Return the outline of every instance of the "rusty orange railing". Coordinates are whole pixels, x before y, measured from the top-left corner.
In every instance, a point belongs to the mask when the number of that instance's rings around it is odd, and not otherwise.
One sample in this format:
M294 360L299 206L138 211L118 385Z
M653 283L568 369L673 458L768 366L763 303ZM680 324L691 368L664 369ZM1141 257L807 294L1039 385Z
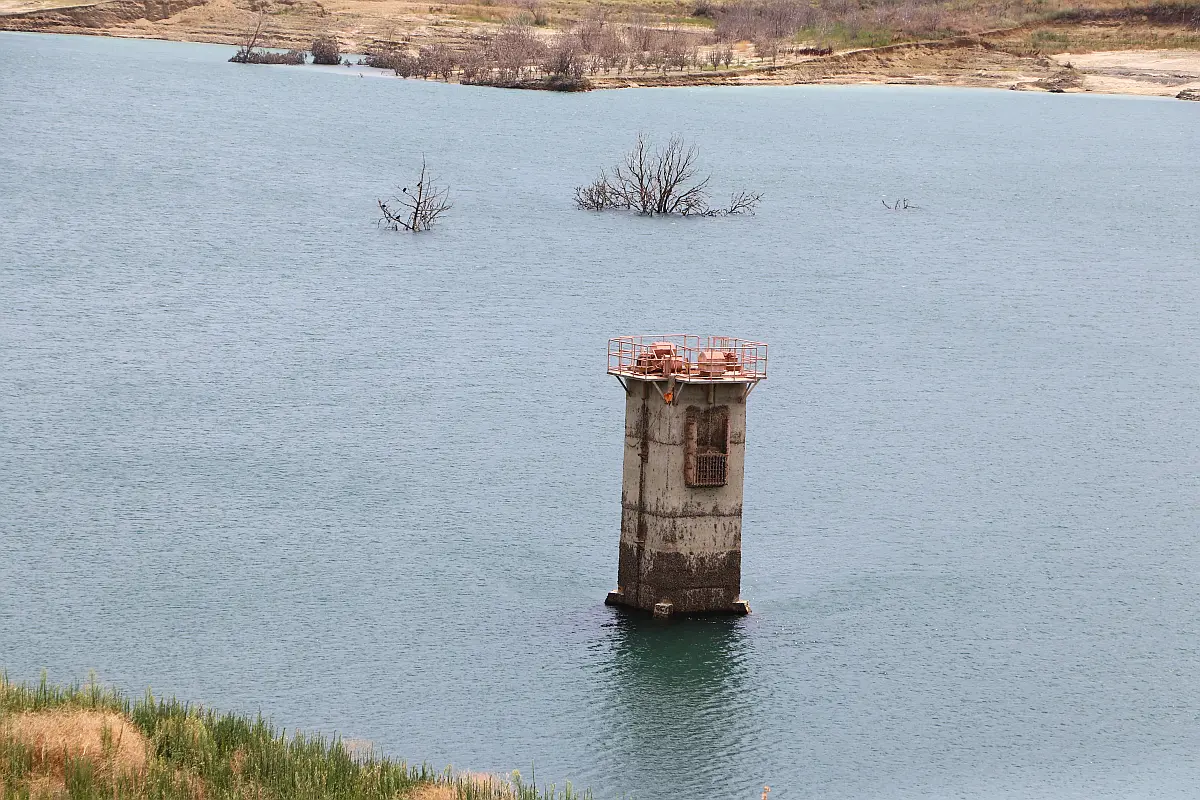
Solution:
M673 378L686 382L717 381L752 382L767 378L767 344L730 337L672 334L659 336L626 336L609 339L608 374L643 379Z

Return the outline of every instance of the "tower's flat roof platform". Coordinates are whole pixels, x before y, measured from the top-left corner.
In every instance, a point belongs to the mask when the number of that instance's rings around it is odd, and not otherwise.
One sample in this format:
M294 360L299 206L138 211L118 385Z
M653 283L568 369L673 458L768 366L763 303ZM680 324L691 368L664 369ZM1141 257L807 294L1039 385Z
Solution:
M754 383L767 377L767 344L733 337L684 334L617 336L609 340L607 373L623 378L652 381L672 380L684 383Z

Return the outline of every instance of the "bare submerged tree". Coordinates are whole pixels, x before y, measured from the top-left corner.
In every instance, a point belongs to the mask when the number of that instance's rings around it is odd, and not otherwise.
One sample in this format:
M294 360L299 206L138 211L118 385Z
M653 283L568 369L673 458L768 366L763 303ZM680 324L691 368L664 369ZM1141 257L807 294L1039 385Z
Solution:
M407 231L415 233L429 230L440 215L452 208L449 202L449 187L439 186L428 170L424 158L415 188L402 187L399 194L387 201L380 199L376 201L383 216L378 220L378 224L391 231Z
M246 40L239 48L230 61L236 63L251 63L251 59L260 38L265 21L267 10L265 3L260 9L254 28L248 34Z
M229 60L234 63L251 64L300 65L306 64L307 52L302 50L293 49L283 53L273 52L260 42L265 38L264 29L266 17L270 10L269 3L263 3L259 8L259 13L254 26L247 34L244 42Z
M646 136L640 134L634 147L610 172L604 170L591 185L575 188L575 200L579 208L590 210L626 209L642 215L720 216L753 213L761 198L761 192L740 192L732 195L729 206L714 208L710 205L708 187L710 177L699 177L697 163L699 152L695 145L687 145L681 137L674 136L662 148L653 148Z

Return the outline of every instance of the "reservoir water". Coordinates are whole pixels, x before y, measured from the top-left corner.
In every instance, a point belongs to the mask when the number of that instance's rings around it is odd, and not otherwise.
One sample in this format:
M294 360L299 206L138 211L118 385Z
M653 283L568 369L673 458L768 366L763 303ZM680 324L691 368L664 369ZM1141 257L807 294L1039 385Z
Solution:
M1200 167L1200 104L1155 99L900 87L697 88L552 95L355 76L352 71L231 66L227 47L0 33L0 665L14 680L86 678L270 716L281 725L368 740L393 756L487 772L535 767L538 780L592 787L600 798L751 798L770 783L773 798L1190 797L1200 783ZM654 331L722 332L771 342L771 377L750 397L742 586L753 616L657 624L601 605L616 576L623 395L603 370L607 336ZM570 195L629 146L638 132L695 140L719 190L763 191L756 217L675 221L576 211ZM408 181L423 155L452 188L454 208L429 235L377 231L375 200ZM920 209L886 210L899 197Z

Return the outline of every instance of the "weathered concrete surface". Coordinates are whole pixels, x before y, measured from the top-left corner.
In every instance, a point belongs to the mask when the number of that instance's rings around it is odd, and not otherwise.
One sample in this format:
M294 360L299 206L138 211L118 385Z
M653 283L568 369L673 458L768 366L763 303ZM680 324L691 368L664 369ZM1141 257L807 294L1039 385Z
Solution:
M746 414L745 384L676 384L674 402L669 405L651 382L632 380L627 398L621 532L617 589L606 602L634 607L657 613L748 612L748 607L740 601L741 553L741 527ZM726 453L726 483L722 486L687 486L685 467L687 456L687 418L689 406L694 412L716 407L728 408L728 443Z

